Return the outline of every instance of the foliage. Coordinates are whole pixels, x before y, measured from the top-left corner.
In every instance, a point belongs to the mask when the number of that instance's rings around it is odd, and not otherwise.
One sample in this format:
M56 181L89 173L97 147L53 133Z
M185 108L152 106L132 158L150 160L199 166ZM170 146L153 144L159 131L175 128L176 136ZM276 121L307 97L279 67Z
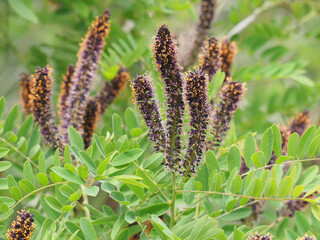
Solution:
M1 24L9 22L12 26L1 25L0 46L0 81L10 82L1 91L0 112L0 239L4 238L19 210L25 208L34 219L32 239L220 239L256 239L260 236L273 235L274 239L295 239L306 234L320 239L320 205L318 195L320 184L318 161L320 152L320 127L309 124L309 116L296 114L307 108L312 116L312 122L316 125L319 81L315 55L319 50L319 33L316 27L319 9L316 1L263 0L218 2L217 16L209 35L214 34L220 40L224 34L238 44L238 53L231 74L235 81L247 82L248 91L234 117L228 134L222 144L206 149L203 162L195 176L179 176L167 171L163 165L167 156L160 152L155 152L153 142L148 139L148 125L140 116L139 109L131 104L132 98L129 88L124 89L118 100L111 104L88 145L78 131L72 127L67 128L69 143L62 149L49 149L41 139L40 127L33 115L25 116L17 104L17 82L6 79L17 79L22 70L33 71L38 65L43 66L49 63L54 67L56 79L64 73L67 66L76 61L77 43L91 20L107 6L112 11L112 25L108 45L99 64L100 78L110 80L116 76L120 63L128 68L132 76L148 71L153 78L161 116L165 118L167 108L159 74L153 67L150 46L151 38L160 24L167 24L179 33L189 25L196 25L198 1L165 0L157 1L144 0L132 1L75 1L59 0L42 2L34 1L9 0L0 2ZM218 70L209 84L208 98L218 102L225 75ZM177 34L181 56L186 46L182 39L185 34ZM187 113L182 126L187 129L192 114ZM182 142L187 143L187 133L180 136ZM101 89L95 84L92 95ZM293 124L304 127L294 129ZM18 215L28 213L23 209ZM52 100L57 101L57 93ZM295 120L288 121L293 115Z

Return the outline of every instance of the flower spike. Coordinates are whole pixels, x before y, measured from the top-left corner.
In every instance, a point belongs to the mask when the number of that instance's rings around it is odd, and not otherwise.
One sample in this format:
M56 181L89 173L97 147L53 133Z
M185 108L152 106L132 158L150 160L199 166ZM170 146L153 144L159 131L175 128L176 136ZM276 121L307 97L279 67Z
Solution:
M230 78L228 78L227 83L223 87L221 91L221 99L218 106L214 111L213 116L213 129L211 133L215 137L208 145L218 147L221 143L223 139L230 127L229 125L235 111L237 110L239 101L241 100L244 95L246 91L246 83L232 82Z
M266 235L261 235L256 232L255 233L251 233L248 237L247 240L272 240L273 238L273 237L270 233L264 234Z
M63 81L61 84L61 89L59 97L59 116L61 120L64 119L67 113L68 108L69 108L67 100L70 94L71 82L72 76L74 72L75 67L73 65L69 65L67 68L67 70L66 75L63 75Z
M225 82L227 78L231 76L232 65L233 65L237 49L236 44L235 42L232 42L228 39L226 38L222 40L221 47L221 56L222 62L221 69L225 74Z
M90 145L92 136L95 131L96 125L99 119L100 111L100 106L99 102L98 102L93 99L89 99L86 106L86 111L84 117L83 133L83 137L85 148L88 148Z
M68 142L67 130L69 126L74 126L81 134L85 114L87 101L93 80L96 74L103 49L105 45L105 39L108 35L110 30L110 12L108 8L100 17L95 20L89 28L83 42L80 44L81 48L77 55L78 59L74 72L71 79L71 84L70 95L67 101L68 111L61 124L61 129L64 140Z
M105 82L103 87L96 98L95 98L97 102L99 102L101 109L101 114L103 114L105 110L115 99L121 91L125 86L130 77L130 76L127 69L126 68L121 66L118 71L116 76L109 82Z
M186 70L189 66L193 65L202 46L204 41L206 38L211 27L211 25L214 19L215 11L217 5L217 1L215 0L202 0L201 2L201 6L200 10L198 23L197 23L194 35L195 37L192 41L191 46L187 46L189 47L185 50L185 55L181 60L183 61L182 64ZM185 46L183 49L186 48Z
M52 86L53 80L52 73L52 69L48 65L43 68L38 67L35 73L32 77L31 88L31 94L30 103L32 106L32 113L34 114L35 120L39 123L42 135L42 136L50 147L54 149L63 146L55 120L55 114L52 108L52 104L51 100L52 96Z
M199 59L199 68L206 74L208 74L208 79L210 82L212 78L215 74L221 67L220 46L218 43L217 39L215 37L211 37L206 41L203 49L205 53L200 54Z
M308 111L304 111L300 113L299 113L296 118L292 119L289 129L291 133L295 133L294 132L298 133L299 136L302 136L310 123L310 115Z
M301 237L299 237L295 240L317 240L315 236L313 235L308 235L306 232L305 235Z
M33 233L35 229L34 218L34 214L30 213L31 212L24 210L26 209L22 209L18 214L15 221L12 222L12 228L10 231L8 228L6 236L8 240L13 240L30 240Z
M205 75L200 71L195 70L195 72L189 72L188 76L186 80L186 98L189 108L191 119L190 123L191 129L189 133L189 139L187 153L184 163L184 167L186 170L185 175L194 175L196 171L196 167L198 167L201 162L202 158L206 133L209 121L209 108L207 100L207 79Z
M181 68L178 63L178 59L176 45L170 31L166 25L162 25L159 29L155 37L153 50L156 67L160 74L165 84L165 90L167 97L166 104L167 102L166 121L166 128L167 132L166 143L166 155L165 153L166 165L173 170L179 168L181 152L181 138L182 124L185 108L183 98L183 80L181 72Z
M20 84L21 94L20 92L23 109L23 111L27 114L31 114L31 110L32 108L30 99L31 95L31 88L30 90L31 80L30 75L26 74L27 73L22 73L20 76Z
M138 108L149 129L149 139L154 143L154 147L155 151L163 152L165 148L165 134L158 105L158 104L155 98L154 92L152 86L151 80L145 73L132 80L131 88L133 93L134 101Z

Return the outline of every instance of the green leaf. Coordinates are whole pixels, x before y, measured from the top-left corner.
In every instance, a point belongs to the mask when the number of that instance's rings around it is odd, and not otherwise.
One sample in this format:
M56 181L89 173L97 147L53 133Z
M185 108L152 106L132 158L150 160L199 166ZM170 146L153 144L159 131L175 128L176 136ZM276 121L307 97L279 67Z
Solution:
M312 166L308 168L308 169L304 171L302 175L299 179L297 183L299 185L305 185L305 186L311 182L312 181L313 181L319 170L319 167L315 165L316 166Z
M288 160L292 160L294 158L290 156L281 156L276 160L276 164L280 164Z
M93 136L96 143L97 147L99 151L105 159L106 158L107 158L101 142L99 137L95 134Z
M271 153L272 155L273 143L273 135L272 130L273 129L269 128L263 133L260 146L260 150L264 153L266 159L265 163L268 163L270 161Z
M80 151L79 154L80 154L80 158L81 162L85 164L89 169L91 173L95 176L97 173L97 167L93 160L92 159L86 152L82 151Z
M156 168L161 165L161 164L163 161L163 153L155 153L153 154L145 160L144 159L143 166L143 167L147 169L151 169L151 170Z
M120 175L118 176L114 176L114 179L121 181L128 184L144 188L149 188L148 186L142 183L136 181L135 179L137 179L141 180L143 179L135 176L125 175Z
M114 224L112 228L111 235L111 239L115 239L115 238L121 229L127 224L125 218L125 214L126 214L125 212L121 214L118 218Z
M8 169L12 166L11 162L5 161L0 161L0 172L6 171Z
M318 184L318 185L314 187L306 193L306 194L302 197L305 198L309 196L320 189L320 184Z
M263 167L266 163L266 158L264 152L260 151L258 152L257 152L253 154L251 159L254 165L259 168L259 167Z
M303 135L300 140L300 142L298 150L298 155L299 159L303 158L306 154L308 150L308 148L311 142L315 135L316 131L316 130L315 126L311 126Z
M278 127L274 124L272 125L273 141L273 150L274 152L278 157L282 155L282 139L280 131Z
M9 132L7 131L12 131L15 125L18 115L18 107L19 106L15 105L8 114L5 121L4 126L4 133Z
M78 176L70 171L64 168L60 167L53 167L50 169L61 177L67 180L81 185L86 183L83 179Z
M116 157L111 161L111 164L114 166L119 166L124 165L133 161L137 159L143 154L144 150L140 149L133 149L123 153L122 153Z
M307 216L306 218L306 214L299 211L296 211L295 214L295 222L298 229L301 235L308 231L310 228L311 230L311 226L309 222Z
M110 197L114 200L118 202L124 202L125 200L125 198L123 194L121 193L123 192L113 191L110 193Z
M0 99L0 120L2 117L4 112L5 106L5 99L3 95Z
M115 142L119 139L120 136L122 136L122 122L120 116L118 114L114 113L112 117L112 124L114 136Z
M30 181L26 179L23 179L18 182L18 183L22 190L23 190L27 193L31 193L30 192L34 191L35 188L31 181Z
M98 186L93 186L86 188L85 191L87 195L91 196L96 197L99 192L99 190L100 190Z
M99 165L97 170L97 174L103 174L103 173L106 169L109 163L111 156L109 156L109 157L103 160Z
M79 225L77 225L70 221L65 221L65 225L67 230L71 233L73 234L77 232L77 237L79 237L75 239L79 240L77 239L80 238L82 240L86 239L85 238L85 236L84 236L82 231L81 230L78 226Z
M23 197L23 196L20 189L16 186L14 186L10 188L10 193L13 198L14 199L18 201L19 200Z
M169 205L166 203L157 203L157 204L146 206L148 207L140 208L137 214L140 217L144 220L147 220L149 216L153 214L153 215L160 216L167 212L169 208Z
M36 176L38 183L42 186L47 186L49 182L48 179L47 175L43 173L38 173Z
M95 230L93 226L90 221L86 218L82 217L81 219L80 217L80 226L87 240L98 240L98 238Z
M228 168L230 172L236 167L239 171L240 168L241 160L240 152L237 146L232 146L229 151L228 156Z
M276 179L274 178L270 178L267 183L265 189L265 197L271 197L276 196L277 192L277 186Z
M70 142L72 146L75 146L81 150L85 149L84 148L84 144L82 136L80 135L76 129L72 127L68 127L68 134Z
M297 185L294 189L292 193L292 196L295 198L299 196L300 196L304 189L304 186L302 185Z
M239 229L235 228L234 232L233 233L233 240L242 240L244 237L244 233Z
M308 158L316 157L318 154L320 150L320 135L317 136L312 140L308 149Z
M45 196L45 198L44 198L47 204L54 210L60 213L62 212L62 206L60 202L54 197L49 195L50 196Z
M77 201L81 198L82 194L81 190L79 190L76 192L71 194L69 198L70 201Z
M137 218L134 213L133 211L127 211L125 215L125 220L130 224L134 223L135 222Z
M45 153L41 152L38 159L39 171L39 172L44 173L46 172L46 166L45 161L46 163L45 159L44 154Z
M195 195L195 193L193 192L190 193L186 192L184 193L183 194L183 198L184 202L188 205L191 205L192 201L193 202ZM186 184L185 183L184 190L195 190L194 183L195 185L195 178L193 177L191 178L190 178Z
M225 78L225 73L220 70L218 70L214 75L211 81L209 81L208 91L209 93L209 100L213 99L216 95L220 89Z
M47 237L48 231L53 224L54 223L52 219L48 218L42 223L42 224L40 232L37 239L46 239L48 236Z
M318 205L314 204L313 204L311 208L313 216L319 221L320 221L320 207Z
M65 147L64 154L64 162L70 164L72 163L70 152L69 145L68 143Z
M156 230L159 234L164 234L166 238L166 239L175 240L182 240L171 232L171 231L164 223L160 218L154 215L151 215L151 220L152 224ZM190 236L190 239L194 239L196 238L191 238ZM200 233L199 231L198 235ZM195 233L194 235L196 235Z
M33 115L29 115L27 119L24 121L19 130L17 135L19 139L20 138L23 137L27 138L31 132L33 127L34 122L34 118Z
M242 180L241 176L237 175L236 175L232 182L230 190L231 190L231 192L235 194L240 192L241 190L242 184Z
M293 181L292 177L288 176L287 176L285 177L284 177L280 184L279 189L279 197L282 198L286 197L287 195L291 193L293 185Z
M59 166L60 164L59 149L60 148L57 148L54 155L54 160L53 165L55 166Z
M2 158L6 156L8 154L9 150L10 149L4 148L0 148L0 158Z
M75 206L69 205L65 205L62 207L62 211L64 212L68 212L71 211L74 207Z
M19 15L29 21L33 23L38 23L38 19L37 17L31 9L27 6L26 6L22 0L8 0L9 4L14 11Z
M34 175L31 164L27 161L24 164L23 169L23 173L24 177L30 181L34 184L35 184L35 180Z
M16 181L14 177L10 174L8 174L7 179L7 183L9 188L13 187L14 186L18 186Z
M125 112L125 121L126 125L128 128L130 130L138 127L138 122L136 118L136 116L134 112L131 108L127 108Z
M288 140L288 144L287 149L288 156L297 157L298 153L299 143L299 135L297 133L293 133L292 136L291 134Z
M214 171L215 170L217 170L217 172L220 172L220 167L219 163L216 158L214 154L210 149L206 154L206 158L205 162L207 166L208 170L210 173Z
M304 75L291 75L292 80L293 79L298 83L307 87L314 87L315 85L315 83L308 77Z
M253 165L251 159L252 155L254 154L256 150L256 146L254 137L252 133L251 132L246 135L244 143L244 157L245 163L248 168L251 168Z
M103 182L101 186L101 189L106 192L110 194L112 191L115 191L115 189L114 185L110 184L112 183L107 182Z

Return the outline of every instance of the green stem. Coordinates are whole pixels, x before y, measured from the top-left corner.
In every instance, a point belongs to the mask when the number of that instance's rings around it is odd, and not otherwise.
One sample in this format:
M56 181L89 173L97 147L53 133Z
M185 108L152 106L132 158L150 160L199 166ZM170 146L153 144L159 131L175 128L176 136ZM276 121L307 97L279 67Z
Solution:
M144 170L144 169L140 167L137 163L133 162L133 163L138 169L142 171L145 176L150 180L159 191L161 193L168 203L170 203L170 200L169 199L164 193L154 180L151 178L149 176Z
M175 221L175 207L176 191L176 185L175 187L176 183L175 175L174 171L171 175L172 179L172 200L170 206L170 210L171 214L170 219L170 229L172 229L174 225Z
M8 142L3 138L0 138L0 142L1 141L7 145L20 155L28 161L37 168L39 168L37 164L36 164L28 157L17 148Z
M37 193L45 189L56 186L57 185L69 183L71 181L67 181L63 182L59 182L51 184L50 185L44 186L33 191L23 197L19 200L5 213L4 214L0 220L1 223L9 213L19 204L24 200L29 197L36 193Z
M198 194L200 193L216 195L222 195L238 197L243 198L259 200L279 201L296 200L302 200L308 202L308 198L274 198L260 197L256 197L244 195L235 194L222 192L210 191L205 191L187 190L177 190L177 192L182 193L194 193Z

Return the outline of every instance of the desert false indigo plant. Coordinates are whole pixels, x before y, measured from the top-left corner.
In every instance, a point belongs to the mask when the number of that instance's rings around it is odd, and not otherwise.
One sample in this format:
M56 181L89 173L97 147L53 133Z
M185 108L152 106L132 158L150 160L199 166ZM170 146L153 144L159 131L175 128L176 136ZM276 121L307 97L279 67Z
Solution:
M73 127L81 133L83 137L85 148L89 147L93 133L94 133L99 117L114 100L125 85L129 77L127 69L121 66L118 71L116 76L110 82L105 82L103 87L97 96L93 98L88 97L97 71L98 66L105 44L105 39L108 35L110 30L110 12L108 8L101 16L95 20L89 28L78 53L78 60L75 66L69 65L62 81L58 107L59 107L60 126L58 127L55 122L55 115L52 106L51 98L52 92L51 88L53 80L52 75L52 69L48 66L42 69L38 68L34 74L30 76L26 74L21 74L21 96L24 110L27 115L31 113L35 115L35 120L39 123L43 137L51 148L59 148L63 150L65 145L69 143L68 132L68 127Z
M285 240L317 239L318 227L320 219L318 165L320 144L319 130L314 126L309 126L309 117L306 111L284 126L280 127L274 124L263 133L255 132L238 136L239 125L235 122L230 138L224 139L246 88L245 83L236 81L241 71L234 71L233 65L236 51L235 43L225 38L219 39L211 37L206 40L216 7L216 1L202 0L198 25L198 43L204 47L199 55L200 48L193 52L193 58L184 58L184 52L178 55L178 44L166 25L161 26L154 39L153 56L162 84L156 85L160 91L163 85L164 103L158 101L153 81L148 74L139 75L131 83L134 102L145 123L141 124L135 110L130 107L122 114L115 113L105 127L109 132L101 135L93 133L99 119L106 109L115 99L129 78L127 68L119 67L116 76L110 81L104 82L96 95L90 93L104 43L110 27L109 12L105 11L90 27L78 54L78 63L69 66L63 79L58 104L60 124L56 123L51 99L53 79L51 67L37 68L34 74L21 76L21 96L25 114L34 114L21 121L17 105L7 112L4 98L0 98L0 119L3 112L8 113L0 125L0 238L17 239L82 239L86 240L111 239L142 239L146 240L161 239L189 240L230 239L270 239ZM146 52L146 40L135 41L141 29L146 33L148 25L139 26L138 22L130 33L118 28L114 30L130 36L130 47L118 58L129 63L133 55L143 61L131 67L135 72L140 66L150 71L148 54L137 54ZM239 49L243 49L242 40L248 42L249 49L254 37L251 30L246 32L246 37L239 34ZM126 45L126 41L111 44L117 53ZM268 65L268 59L264 58L263 64L267 72L279 63ZM187 61L192 61L193 69L183 73ZM44 147L40 138L40 130L46 143L54 150ZM21 206L25 207L14 221L15 212ZM280 75L290 70L292 66L279 69ZM263 210L269 200L268 212ZM264 47L268 48L272 42L267 41ZM260 1L245 1L255 5ZM242 64L247 68L245 58ZM133 1L134 6L141 1ZM63 121L68 122L63 129ZM262 4L263 13L267 11ZM249 113L244 105L245 114ZM34 126L33 119L39 124ZM269 77L275 77L270 71Z

